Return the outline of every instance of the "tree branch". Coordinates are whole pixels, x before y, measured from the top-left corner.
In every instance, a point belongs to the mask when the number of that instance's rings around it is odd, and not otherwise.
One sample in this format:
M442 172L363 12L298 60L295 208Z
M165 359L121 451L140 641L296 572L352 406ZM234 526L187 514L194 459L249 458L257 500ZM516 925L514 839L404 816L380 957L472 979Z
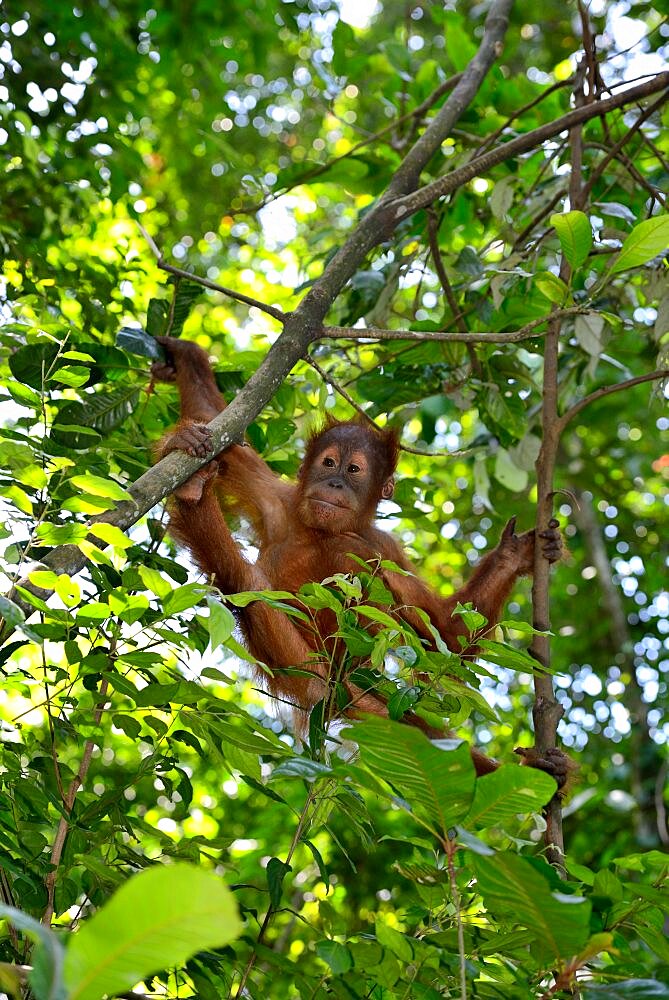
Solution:
M63 802L64 811L60 819L52 847L50 860L51 868L46 878L46 884L48 900L46 908L42 918L42 923L46 926L50 926L54 911L55 887L58 869L70 825L71 815L77 793L85 781L90 765L95 744L92 739L87 739L84 744L82 757L78 770L71 782ZM98 695L98 703L93 714L93 725L99 725L107 696L109 683L107 679L103 678L100 684Z
M499 53L512 0L494 0L487 18L480 47L442 108L404 160L385 194L374 209L368 212L293 312L278 315L285 327L259 367L229 406L209 424L214 455L242 438L246 428L275 393L297 361L304 356L310 344L321 335L323 320L332 303L371 249L381 243L400 222L390 203L390 199L405 195L415 188L421 171L476 94L487 72ZM152 507L185 481L207 461L173 451L140 477L128 490L133 499L96 519L127 529ZM59 546L46 555L42 563L56 572L73 575L82 569L87 560L76 545ZM205 279L197 279L201 284L274 315L274 309ZM194 276L161 261L159 249L146 233L161 268L180 277L196 280ZM14 591L9 595L27 614L35 610ZM28 590L44 598L50 596L25 579L19 582ZM11 631L6 627L0 635L0 642Z
M613 385L601 387L586 396L571 407L559 418L557 423L558 433L561 435L567 425L580 411L593 402L601 398L645 382L665 379L669 379L669 369L660 369L624 381Z
M594 117L601 116L669 87L669 72L662 72L639 86L630 88L613 97L576 108L556 120L515 138L499 146L415 192L396 199L392 205L398 220L425 208L439 198L451 193L476 176L480 176L502 162L527 152L564 131L586 122Z
M455 342L474 344L500 344L513 343L545 334L537 329L553 319L586 313L590 311L587 306L576 306L558 310L551 314L532 320L516 331L506 333L490 332L460 332L393 330L372 328L368 329L349 327L325 326L316 339L337 339L390 341L397 340Z
M157 244L141 223L137 221L138 227L157 260L157 266L161 269L180 278L199 284L209 289L219 292L228 297L260 310L282 323L286 322L286 314L281 310L207 279L166 262Z

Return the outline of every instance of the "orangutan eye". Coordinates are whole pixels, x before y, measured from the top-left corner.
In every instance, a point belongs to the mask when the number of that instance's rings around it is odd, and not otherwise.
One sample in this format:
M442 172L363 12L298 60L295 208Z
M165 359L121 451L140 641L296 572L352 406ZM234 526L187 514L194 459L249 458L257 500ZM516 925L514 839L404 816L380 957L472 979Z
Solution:
M335 463L334 459L330 457L326 457L323 461L323 465L330 468L334 468L336 463Z
M348 472L351 473L357 473L361 470L359 466L354 464L350 464L348 467Z

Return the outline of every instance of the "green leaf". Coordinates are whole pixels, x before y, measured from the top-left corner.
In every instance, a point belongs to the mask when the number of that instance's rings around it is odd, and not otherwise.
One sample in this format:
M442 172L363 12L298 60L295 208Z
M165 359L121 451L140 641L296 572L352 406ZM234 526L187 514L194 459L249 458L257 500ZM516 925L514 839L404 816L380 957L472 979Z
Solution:
M590 903L580 897L559 895L552 892L548 880L542 876L535 866L524 858L508 853L498 853L492 858L475 855L471 860L485 905L495 918L522 924L535 933L536 946L553 959L565 959L579 952L587 940L590 916Z
M349 949L343 944L334 940L324 939L316 944L316 953L320 959L328 965L334 975L341 975L349 972L353 965L353 958Z
M147 311L147 333L152 337L163 335L166 333L167 320L170 310L170 302L166 299L161 299L153 298L149 300ZM160 350L159 344L155 346Z
M211 648L213 650L224 644L231 635L237 625L234 617L230 610L214 597L210 595L206 597L206 602L209 609L209 616L207 622L209 631Z
M176 290L172 313L172 319L167 332L170 336L178 338L182 333L185 322L190 314L193 302L205 292L202 285L176 277L170 281L176 285Z
M95 496L121 501L129 499L129 495L125 489L115 481L92 475L86 474L72 476L69 481L75 487Z
M535 769L518 767L517 765L507 764L500 767L495 771L477 779L474 799L471 809L463 823L466 828L474 827L483 828L515 822L518 814L523 815L532 812L536 812L551 799L557 788L555 780L548 775Z
M290 865L273 856L267 863L266 872L271 906L275 909L279 907L281 901L282 891L282 887L285 876L293 870Z
M361 761L374 775L387 781L412 808L422 823L444 838L450 828L461 821L469 810L474 794L475 774L468 746L464 743L454 749L444 750L432 744L423 733L412 727L380 718L370 718L347 729L348 736L359 744Z
M25 621L25 614L19 606L5 596L0 595L0 616L9 627L13 628L21 624Z
M240 935L241 926L233 896L218 876L210 871L181 863L170 866L155 865L128 880L100 910L71 937L65 958L64 975L68 990L68 1000L99 1000L105 994L113 995L128 989L159 970L181 964L197 952L226 945Z
M37 535L39 539L47 545L78 544L86 539L88 534L88 530L85 525L74 523L58 525L47 522L43 522L37 526Z
M603 348L602 334L605 326L605 321L603 316L594 312L589 312L576 317L574 329L575 336L582 348L593 357L599 357Z
M131 383L116 387L109 391L102 391L86 395L86 403L76 400L65 402L58 410L56 422L51 429L51 438L59 445L76 449L89 448L95 435L108 435L125 421L136 410L139 397L137 387Z
M410 941L406 936L390 926L382 918L377 918L375 927L377 939L382 946L390 951L403 962L411 962L414 957L414 951Z
M8 362L11 373L17 381L27 385L39 391L53 372L60 349L59 345L51 341L43 340L21 347L9 356Z
M64 950L59 940L53 932L20 910L0 904L0 917L6 918L16 929L24 932L37 944L32 956L32 970L29 976L29 981L37 1000L65 1000L66 994L62 979Z
M124 550L132 546L132 542L124 532L119 528L111 524L104 522L95 522L90 527L90 533L101 539L107 544L119 549Z
M561 306L565 304L570 297L569 288L561 278L551 272L539 272L535 277L535 284L539 291L548 299L552 302Z
M618 256L611 266L609 273L614 274L626 269L642 265L669 248L669 214L649 219L637 225L625 240Z
M200 603L202 599L206 594L208 588L202 584L193 583L184 585L175 589L163 600L163 609L166 617L177 614Z
M572 268L576 269L586 260L593 244L592 228L588 218L582 211L571 211L563 214L554 214L550 217L550 221L557 231L563 253Z

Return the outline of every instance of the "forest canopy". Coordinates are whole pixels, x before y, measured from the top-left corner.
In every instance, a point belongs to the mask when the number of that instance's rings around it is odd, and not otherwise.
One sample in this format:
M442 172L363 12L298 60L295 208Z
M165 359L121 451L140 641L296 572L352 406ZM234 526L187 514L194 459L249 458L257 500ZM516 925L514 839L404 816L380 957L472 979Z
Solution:
M669 634L669 460L668 19L658 4L602 0L412 4L386 0L264 0L146 6L131 0L46 4L10 0L0 8L0 626L0 995L88 1000L113 996L355 998L669 999L667 782ZM553 569L537 554L533 578L519 580L496 630L470 605L455 612L480 655L465 658L398 625L379 563L307 583L298 595L221 592L168 534L168 496L208 460L175 451L156 463L156 445L178 418L178 393L150 376L164 335L195 342L206 351L228 407L210 424L216 452L245 440L285 481L298 475L308 438L327 416L394 431L400 446L394 494L379 505L376 524L393 535L433 590L445 598L459 590L514 516L520 533L559 519L566 553ZM328 613L354 683L382 694L389 718L336 719L339 677L296 736L290 706L269 697L239 626L251 602L294 621ZM579 767L565 799L547 774L518 764L514 748L559 743ZM247 519L231 517L230 530L252 564L257 552ZM469 744L501 762L495 772L475 778ZM407 722L418 715L459 738L432 741Z

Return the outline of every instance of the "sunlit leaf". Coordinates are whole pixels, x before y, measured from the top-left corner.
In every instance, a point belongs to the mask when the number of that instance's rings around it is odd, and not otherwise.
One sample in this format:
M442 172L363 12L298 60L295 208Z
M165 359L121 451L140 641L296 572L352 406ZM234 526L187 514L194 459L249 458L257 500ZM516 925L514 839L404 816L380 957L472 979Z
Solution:
M582 211L572 211L562 214L554 214L550 216L550 221L557 231L563 253L572 268L576 269L586 260L593 244L593 238L592 229L588 218Z
M669 250L669 214L651 218L640 223L635 227L626 239L616 259L609 270L612 275L626 269L636 267L647 262L659 254Z
M224 946L239 935L241 926L233 896L217 874L185 863L168 866L156 865L129 879L99 911L85 923L69 941L64 964L64 977L68 991L68 1000L99 1000L104 995L129 990L137 983L159 970L179 964L197 952Z

